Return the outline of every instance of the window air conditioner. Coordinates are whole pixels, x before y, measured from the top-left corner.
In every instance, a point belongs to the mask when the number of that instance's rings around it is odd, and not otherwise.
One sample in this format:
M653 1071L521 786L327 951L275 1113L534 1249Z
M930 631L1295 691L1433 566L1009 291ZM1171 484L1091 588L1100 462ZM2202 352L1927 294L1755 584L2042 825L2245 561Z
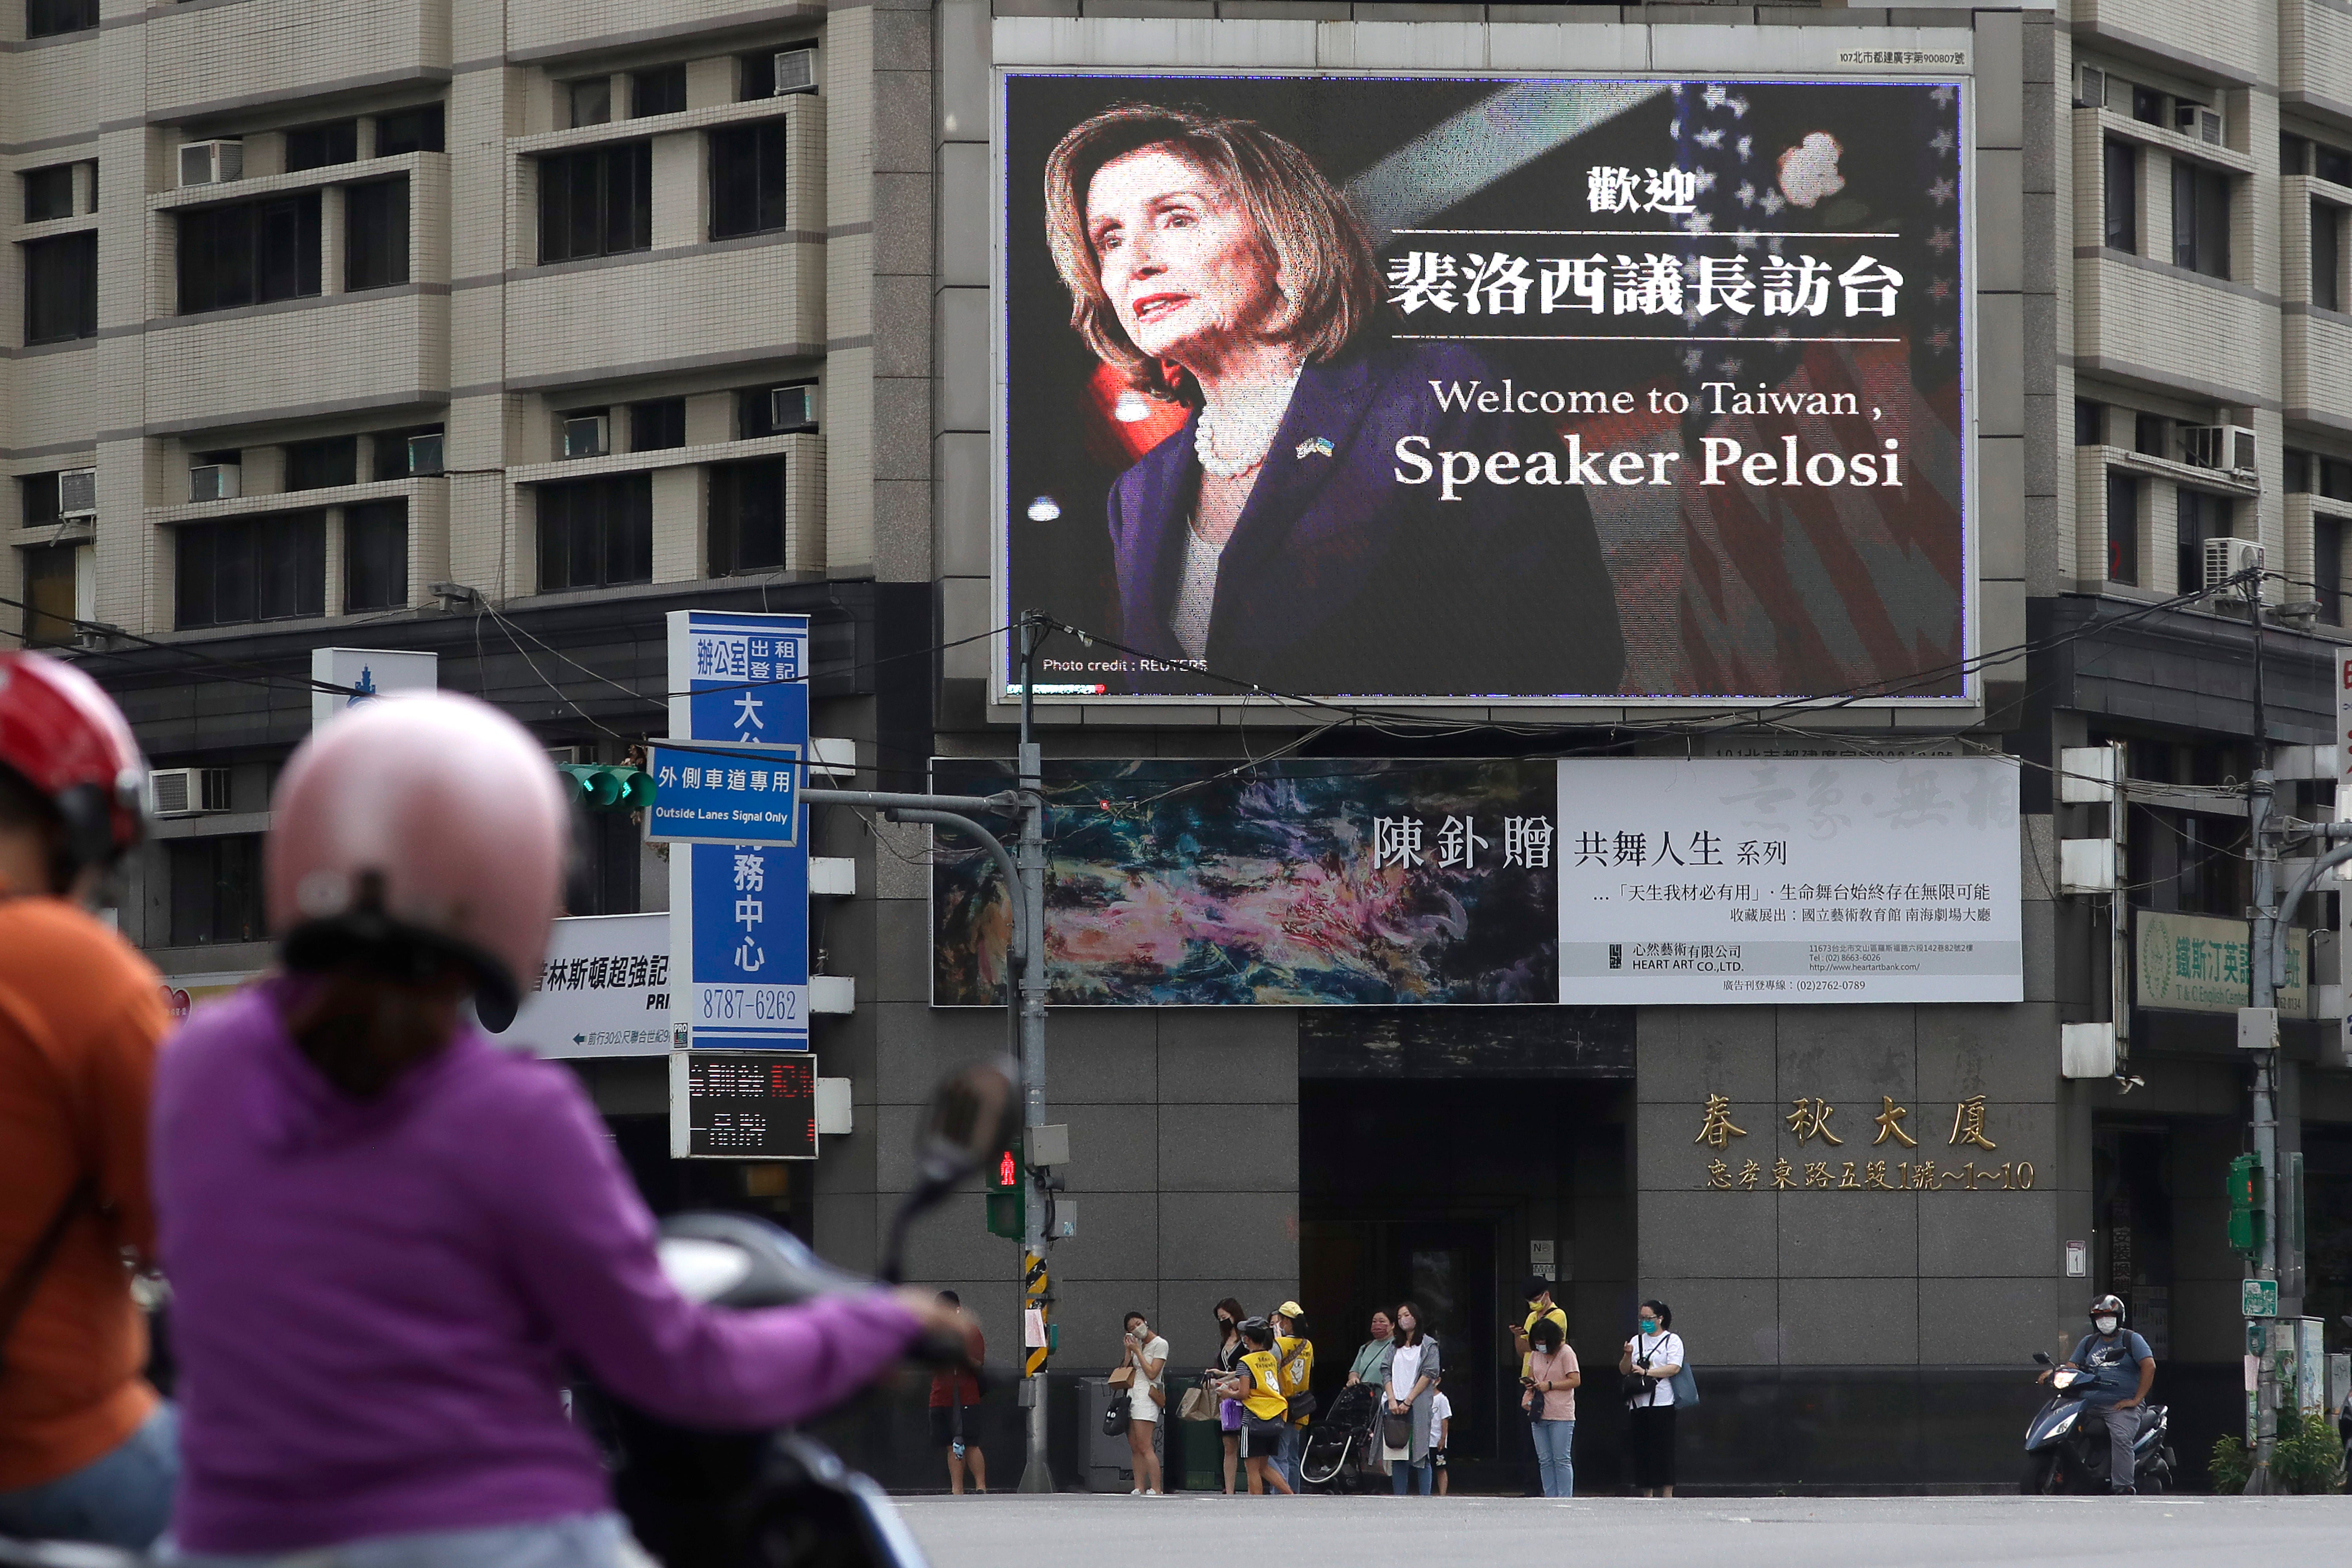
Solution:
M2081 70L2076 107L2103 110L2108 101L2107 74L2103 69L2084 65Z
M2264 561L2263 548L2259 542L2231 537L2210 538L2204 542L2202 584L2209 587L2250 571L2260 572ZM2216 595L2220 599L2242 601L2246 596L2246 584L2240 584Z
M96 517L98 510L95 485L96 468L63 470L58 475L58 515L61 520L87 519Z
M178 817L228 811L230 807L230 770L224 768L184 767L153 770L149 773L153 815L159 817Z
M442 474L444 468L444 435L439 433L410 437L406 443L407 473L412 476L429 476Z
M236 499L241 495L241 467L231 464L211 464L192 467L190 470L190 500L199 502Z
M562 455L567 459L600 457L609 452L609 423L606 416L597 415L566 418L562 425Z
M2180 132L2210 145L2221 146L2223 141L2223 121L2220 110L2188 102L2176 104L2176 126Z
M2221 472L2250 481L2256 477L2254 432L2249 427L2224 425L2210 426L2185 426L2180 431L2184 460L2192 466Z
M241 140L225 139L184 143L180 149L180 185L184 187L219 184L242 178L243 148Z
M814 68L814 49L803 47L781 51L773 58L773 93L778 96L815 90Z
M771 392L770 424L772 430L779 433L812 428L817 424L817 389L813 384L773 388Z

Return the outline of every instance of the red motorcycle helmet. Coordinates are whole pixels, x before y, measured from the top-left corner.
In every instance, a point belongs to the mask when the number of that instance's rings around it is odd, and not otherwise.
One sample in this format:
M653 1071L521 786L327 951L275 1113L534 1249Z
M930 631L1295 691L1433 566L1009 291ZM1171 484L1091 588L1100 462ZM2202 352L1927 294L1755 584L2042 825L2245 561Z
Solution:
M0 653L0 763L19 776L55 808L63 823L61 880L68 882L85 868L108 866L140 840L143 833L146 766L129 725L111 699L85 672L38 652Z

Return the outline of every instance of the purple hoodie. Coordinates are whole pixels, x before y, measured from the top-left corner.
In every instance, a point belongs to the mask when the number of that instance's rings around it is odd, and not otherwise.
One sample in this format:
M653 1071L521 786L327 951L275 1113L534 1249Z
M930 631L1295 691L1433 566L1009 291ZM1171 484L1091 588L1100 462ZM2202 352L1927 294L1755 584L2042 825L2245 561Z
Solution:
M293 1046L278 1006L296 980L263 983L199 1012L161 1055L154 1110L153 1168L163 1265L173 1287L184 1471L174 1525L180 1546L199 1552L276 1552L405 1532L531 1522L610 1508L605 1474L559 1405L566 1356L577 1357L610 1391L654 1413L700 1426L743 1428L786 1423L833 1405L895 1357L915 1337L916 1319L886 1295L756 1312L709 1310L681 1299L657 1270L655 1227L586 1097L564 1068L499 1048L471 1028L373 1102L354 1101L331 1087Z

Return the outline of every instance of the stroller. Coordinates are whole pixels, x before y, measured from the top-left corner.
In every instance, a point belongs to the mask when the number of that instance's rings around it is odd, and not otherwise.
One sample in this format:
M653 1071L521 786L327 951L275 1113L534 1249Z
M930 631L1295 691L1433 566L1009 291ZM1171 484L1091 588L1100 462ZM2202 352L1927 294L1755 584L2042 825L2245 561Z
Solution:
M1339 1390L1325 1416L1311 1428L1300 1463L1301 1480L1308 1490L1348 1493L1360 1489L1376 1437L1372 1388L1359 1383Z

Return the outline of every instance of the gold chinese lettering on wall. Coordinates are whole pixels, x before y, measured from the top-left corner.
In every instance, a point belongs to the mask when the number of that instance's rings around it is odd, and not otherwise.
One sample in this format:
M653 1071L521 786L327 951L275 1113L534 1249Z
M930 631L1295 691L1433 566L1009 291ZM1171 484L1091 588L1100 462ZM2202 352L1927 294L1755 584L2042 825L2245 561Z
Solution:
M1852 1191L2032 1190L2035 1182L2034 1165L2027 1161L2005 1161L1996 1166L1969 1159L1956 1165L1929 1159L1807 1162L1801 1169L1787 1159L1776 1159L1768 1171L1758 1158L1734 1162L1727 1157L1733 1140L1748 1136L1733 1120L1730 1098L1711 1092L1705 1100L1700 1129L1694 1141L1724 1153L1706 1162L1703 1185L1715 1191ZM1844 1141L1830 1129L1838 1107L1819 1097L1800 1097L1783 1121L1800 1145L1812 1141L1836 1148ZM1951 1149L1999 1150L1989 1132L1987 1098L1978 1094L1957 1101L1947 1143ZM1890 1096L1882 1096L1882 1110L1873 1121L1878 1131L1873 1147L1894 1142L1902 1150L1916 1149L1919 1142L1903 1125L1912 1113Z

